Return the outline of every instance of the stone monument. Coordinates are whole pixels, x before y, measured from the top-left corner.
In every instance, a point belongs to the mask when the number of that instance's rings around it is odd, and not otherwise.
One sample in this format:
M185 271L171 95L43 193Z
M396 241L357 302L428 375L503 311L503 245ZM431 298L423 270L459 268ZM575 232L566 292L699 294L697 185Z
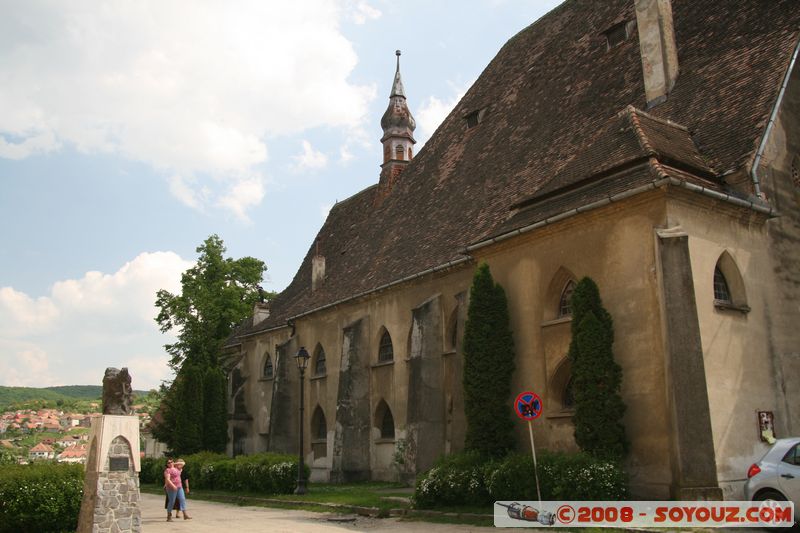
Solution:
M84 490L78 525L78 533L141 533L141 520L139 482L140 463L139 442L139 418L132 414L131 403L132 392L130 375L127 369L107 368L103 381L103 415L92 420L89 449L85 470Z

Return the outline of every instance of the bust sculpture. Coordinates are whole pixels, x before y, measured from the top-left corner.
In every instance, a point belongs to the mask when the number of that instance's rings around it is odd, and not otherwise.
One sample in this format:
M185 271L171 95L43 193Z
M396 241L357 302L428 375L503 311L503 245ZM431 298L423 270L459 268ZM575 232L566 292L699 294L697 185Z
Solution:
M118 369L116 368L106 368L105 375L103 381L103 414L110 415L132 415L132 395L131 378L127 368Z

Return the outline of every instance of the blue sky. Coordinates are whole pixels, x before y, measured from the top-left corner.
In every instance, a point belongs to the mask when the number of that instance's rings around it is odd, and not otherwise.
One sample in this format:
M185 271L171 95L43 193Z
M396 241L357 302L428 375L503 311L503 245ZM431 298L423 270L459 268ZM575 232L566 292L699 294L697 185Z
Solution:
M162 345L172 339L157 331L153 302L158 289L178 290L180 274L196 260L195 248L212 232L221 236L231 257L254 256L268 263L265 288L279 291L289 283L331 206L377 181L381 156L379 119L386 107L395 66L395 49L402 49L401 68L409 106L418 123L416 152L507 40L561 2L557 0L486 0L467 3L375 0L194 2L176 1L49 2L0 0L0 157L0 385L33 386L100 383L106 366L129 366L135 388L150 388L171 377Z

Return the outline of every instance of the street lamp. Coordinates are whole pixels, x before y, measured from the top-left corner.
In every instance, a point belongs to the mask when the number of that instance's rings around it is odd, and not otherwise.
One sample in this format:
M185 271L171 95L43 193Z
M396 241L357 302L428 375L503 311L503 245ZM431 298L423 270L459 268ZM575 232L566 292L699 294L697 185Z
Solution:
M304 433L304 374L308 364L310 356L304 347L300 347L299 351L295 357L300 374L300 393L299 400L300 404L299 441L299 453L298 474L297 487L294 494L302 495L307 493L306 482L304 476L304 443L303 439Z

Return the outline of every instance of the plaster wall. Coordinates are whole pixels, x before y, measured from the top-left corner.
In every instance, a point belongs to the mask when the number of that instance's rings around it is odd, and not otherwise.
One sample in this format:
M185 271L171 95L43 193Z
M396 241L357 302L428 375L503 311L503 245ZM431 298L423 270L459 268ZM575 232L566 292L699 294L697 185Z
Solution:
M614 356L623 369L622 395L627 407L624 421L631 447L627 464L634 493L640 497L668 497L671 478L669 462L669 427L666 406L663 345L660 324L660 311L657 291L653 229L662 226L666 218L662 193L657 191L635 197L625 202L585 213L509 241L486 251L479 259L489 263L496 281L503 285L508 296L517 357L517 364L512 391L533 390L541 395L545 406L543 420L533 424L537 447L574 450L573 428L569 410L562 407L563 384L560 380L571 335L569 318L557 319L558 302L565 282L573 276L576 281L588 275L598 284L603 303L613 317L615 331ZM521 423L517 433L519 450L528 449L527 427Z
M669 202L669 219L688 234L698 316L703 351L718 479L726 499L741 499L747 468L767 451L767 444L760 441L756 412L760 410L774 411L779 423L786 421L776 394L775 376L770 349L769 307L775 284L771 266L764 217L753 212L732 209L725 204L703 201L687 195L679 201ZM729 281L734 299L741 296L749 309L729 309L715 304L713 283L715 267L725 253L733 260L743 282L743 294L735 294L733 280Z

